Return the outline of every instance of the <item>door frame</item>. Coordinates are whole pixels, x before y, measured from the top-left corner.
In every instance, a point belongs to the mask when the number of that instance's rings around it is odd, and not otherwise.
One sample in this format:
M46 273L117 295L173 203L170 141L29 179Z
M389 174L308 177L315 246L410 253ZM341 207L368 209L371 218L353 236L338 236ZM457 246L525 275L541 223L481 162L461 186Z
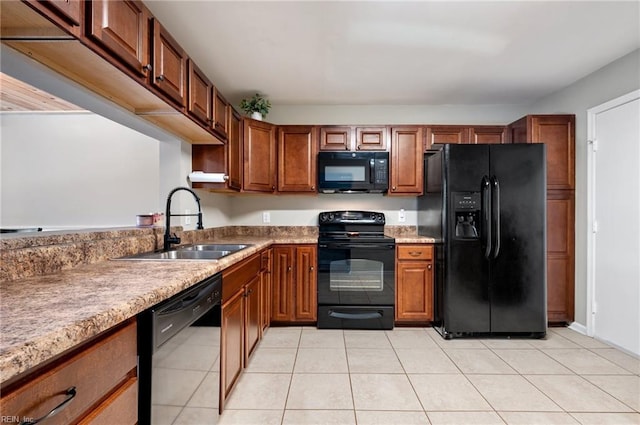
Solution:
M633 101L640 99L640 90L634 90L634 91L591 108L587 109L587 142L589 146L587 150L587 231L587 283L586 310L587 314L586 321L586 329L587 335L593 337L595 333L595 301L594 297L595 293L596 253L595 222L596 200L596 154L597 150L596 127L596 121L597 115L604 112Z

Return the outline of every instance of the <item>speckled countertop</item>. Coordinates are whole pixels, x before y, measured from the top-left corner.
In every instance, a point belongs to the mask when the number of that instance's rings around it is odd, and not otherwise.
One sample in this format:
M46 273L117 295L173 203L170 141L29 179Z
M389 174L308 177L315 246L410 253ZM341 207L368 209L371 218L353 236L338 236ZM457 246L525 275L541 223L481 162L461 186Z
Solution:
M240 243L254 244L248 248L217 261L126 261L110 260L84 265L57 273L33 277L2 283L2 295L0 299L0 382L7 381L120 323L202 280L275 243L286 244L316 243L317 239L310 236L273 238L243 236L218 239L214 243Z
M38 365L80 344L212 275L273 244L290 244L317 243L317 234L298 233L297 229L281 229L283 234L258 236L242 233L256 230L235 228L235 235L218 237L208 242L253 244L250 247L217 261L183 261L103 260L52 273L1 282L0 313L0 382L13 380ZM14 261L10 248L30 249L32 245L53 238L65 243L68 235L54 235L46 238L3 240L3 261ZM415 235L415 228L399 226L386 229L389 236L395 237L397 243L432 243L435 239ZM136 230L136 244L144 239L152 250L156 236L152 229L140 240L140 230ZM109 254L113 240L105 240L99 247L102 258ZM30 262L38 262L42 254L27 253ZM82 239L83 234L74 235L74 244ZM127 229L118 237L129 237ZM93 232L85 238L95 238L97 234ZM91 253L97 250L85 248L85 252ZM124 244L120 238L117 243Z

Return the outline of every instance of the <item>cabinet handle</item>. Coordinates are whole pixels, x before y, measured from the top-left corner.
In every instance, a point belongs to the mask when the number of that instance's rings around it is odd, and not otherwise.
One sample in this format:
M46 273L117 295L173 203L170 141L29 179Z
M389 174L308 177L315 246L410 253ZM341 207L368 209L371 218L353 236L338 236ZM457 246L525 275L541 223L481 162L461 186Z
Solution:
M75 397L77 393L75 386L69 388L65 391L66 399L57 406L51 410L48 414L37 419L31 420L26 420L20 423L20 425L33 425L37 424L46 419L54 416L66 407Z
M419 256L423 253L420 251L413 251L409 252L409 255L416 257L417 256Z
M357 147L357 150L361 150L361 146L359 144Z
M158 75L156 78L157 81L161 82L165 80L165 79L164 75L160 74L162 75Z
M311 186L311 190L314 191L316 190L315 186Z
M348 146L347 146L345 146L345 150L347 150L348 152L349 148Z
M396 186L393 186L392 189L394 192L396 190Z
M312 265L310 268L310 272L313 272L314 271L314 267Z
M153 68L151 64L146 64L143 68L142 67L143 71L149 72L153 70Z
M274 186L272 186L272 190L275 191L276 187Z
M287 271L291 271L292 269L292 267L290 266L288 266Z
M432 269L432 264L428 264L427 269L430 270Z

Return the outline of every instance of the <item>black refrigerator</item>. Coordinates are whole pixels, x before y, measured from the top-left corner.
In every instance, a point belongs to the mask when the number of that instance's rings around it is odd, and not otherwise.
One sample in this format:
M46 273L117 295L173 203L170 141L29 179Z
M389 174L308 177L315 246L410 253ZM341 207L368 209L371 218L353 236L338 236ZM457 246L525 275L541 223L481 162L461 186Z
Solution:
M418 234L436 238L434 309L434 327L445 338L472 336L517 336L539 338L545 337L547 324L546 301L546 152L544 144L476 145L452 145L445 145L436 153L425 157L425 194L418 198Z

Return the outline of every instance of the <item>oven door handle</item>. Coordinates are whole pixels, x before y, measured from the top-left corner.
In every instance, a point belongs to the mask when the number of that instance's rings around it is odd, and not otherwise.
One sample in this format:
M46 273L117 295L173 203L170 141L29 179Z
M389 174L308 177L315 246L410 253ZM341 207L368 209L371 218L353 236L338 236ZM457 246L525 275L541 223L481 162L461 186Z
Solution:
M319 248L336 249L368 249L387 250L391 250L395 249L395 244L386 244L364 243L328 243L324 244L319 244Z
M383 314L379 311L375 312L357 313L349 313L339 312L332 310L329 311L329 316L334 318L356 320L377 319L382 318Z

